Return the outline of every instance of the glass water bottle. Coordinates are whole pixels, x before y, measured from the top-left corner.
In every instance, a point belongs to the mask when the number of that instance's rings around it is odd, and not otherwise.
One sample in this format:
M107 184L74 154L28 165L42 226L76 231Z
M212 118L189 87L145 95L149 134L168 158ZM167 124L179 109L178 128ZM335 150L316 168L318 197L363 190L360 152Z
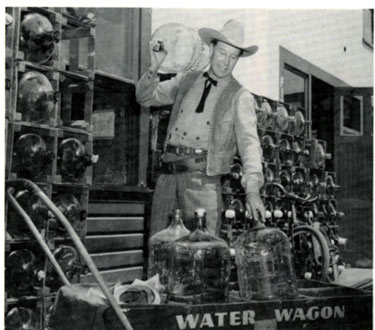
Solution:
M177 239L189 234L191 232L184 226L183 219L183 213L180 209L176 209L169 227L157 233L150 238L149 243L149 252L148 275L148 279L155 275L159 274L160 283L166 288L168 284L168 280L170 267L172 243Z
M298 296L296 281L296 277L292 261L292 256L289 241L285 233L278 229L258 226L240 235L235 244L236 258L238 277L240 292L240 296L249 300L265 300L294 298Z
M227 301L229 291L228 287L230 271L230 252L227 243L223 240L211 234L206 230L205 217L205 210L199 208L195 213L195 217L198 224L196 230L187 236L179 239L173 243L172 260L168 289L169 293L169 300L180 302L193 303L218 303Z

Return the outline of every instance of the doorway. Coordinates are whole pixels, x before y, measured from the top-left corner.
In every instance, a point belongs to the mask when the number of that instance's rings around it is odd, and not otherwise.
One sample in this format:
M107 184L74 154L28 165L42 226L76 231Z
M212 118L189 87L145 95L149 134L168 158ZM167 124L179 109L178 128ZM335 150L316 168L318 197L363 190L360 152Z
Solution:
M327 143L327 153L334 155L334 87L318 78L311 76L311 116L312 122L311 137L316 139L325 140ZM326 171L334 171L334 167L333 162L329 161L326 164Z

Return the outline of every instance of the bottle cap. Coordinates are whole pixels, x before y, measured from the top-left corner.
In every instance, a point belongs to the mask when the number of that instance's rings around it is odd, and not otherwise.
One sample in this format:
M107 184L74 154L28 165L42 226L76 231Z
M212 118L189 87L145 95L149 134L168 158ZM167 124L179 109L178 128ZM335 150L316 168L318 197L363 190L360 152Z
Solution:
M195 214L199 217L201 217L205 216L206 212L207 211L203 208L199 208L195 210Z
M94 165L95 164L97 163L99 159L99 155L92 155L91 157L91 161Z
M38 280L42 280L46 278L46 275L44 271L42 270L38 271L37 274Z
M182 217L183 215L183 211L180 209L175 209L174 214L176 217Z
M274 217L277 218L282 218L283 216L283 212L280 210L275 210L274 213Z
M234 210L233 209L229 209L225 211L225 217L227 218L234 219L236 216L236 214Z
M272 214L271 211L267 210L265 212L265 218L268 219L272 218Z

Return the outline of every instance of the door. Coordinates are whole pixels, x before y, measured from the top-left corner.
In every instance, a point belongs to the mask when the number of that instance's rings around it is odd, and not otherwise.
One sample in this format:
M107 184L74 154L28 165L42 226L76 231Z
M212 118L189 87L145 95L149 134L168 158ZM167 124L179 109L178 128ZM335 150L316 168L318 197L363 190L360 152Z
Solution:
M373 88L335 88L334 95L334 136L335 147L334 154L334 166L337 173L337 183L342 187L337 195L339 211L345 212L345 216L339 224L340 236L348 238L348 243L342 252L344 261L349 263L354 267L372 267L372 209L373 165L373 129L372 125L373 117Z

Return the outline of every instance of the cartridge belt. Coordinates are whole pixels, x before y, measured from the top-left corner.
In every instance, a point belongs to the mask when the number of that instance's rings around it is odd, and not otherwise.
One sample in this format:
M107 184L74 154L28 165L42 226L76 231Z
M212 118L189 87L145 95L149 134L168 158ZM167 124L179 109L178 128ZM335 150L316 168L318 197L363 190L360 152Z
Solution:
M183 147L170 145L168 144L166 147L166 152L172 153L178 155L189 155L200 156L207 155L207 150L200 148Z
M199 171L204 172L206 168L206 164L207 158L206 156L201 156L203 157L198 157L185 159L172 162L161 162L160 171L161 174L174 174L188 172Z

